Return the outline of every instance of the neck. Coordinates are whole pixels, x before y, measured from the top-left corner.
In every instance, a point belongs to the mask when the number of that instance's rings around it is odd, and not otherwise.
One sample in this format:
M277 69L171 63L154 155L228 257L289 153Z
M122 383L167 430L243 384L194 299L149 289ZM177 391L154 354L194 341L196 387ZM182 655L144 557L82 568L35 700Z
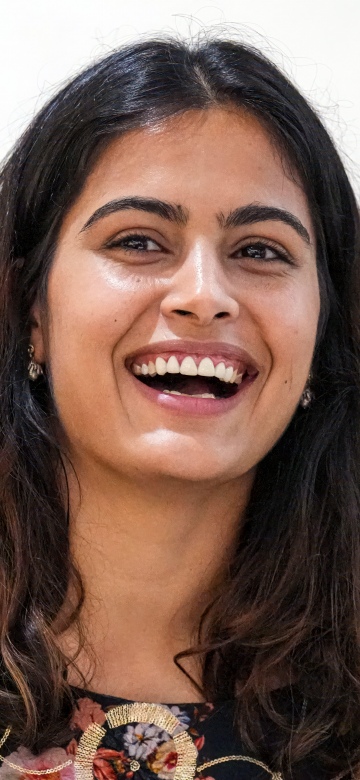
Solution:
M88 642L97 660L91 688L129 698L165 699L176 700L175 693L185 701L194 697L194 687L173 664L173 656L196 642L199 624L203 611L211 602L225 574L232 555L253 480L252 472L240 480L214 485L194 483L159 478L132 480L92 468L85 471L75 467L81 487L80 503L75 481L69 480L72 554L86 588L82 616ZM200 684L201 674L195 661L191 659L184 662L184 667Z

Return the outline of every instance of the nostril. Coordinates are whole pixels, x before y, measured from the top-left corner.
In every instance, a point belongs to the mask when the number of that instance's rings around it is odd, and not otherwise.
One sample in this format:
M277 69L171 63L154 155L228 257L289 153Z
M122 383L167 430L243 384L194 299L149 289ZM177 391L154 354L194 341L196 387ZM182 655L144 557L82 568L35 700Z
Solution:
M187 316L192 315L192 312L187 310L180 309L176 309L173 311L181 316ZM220 319L229 316L229 312L224 311L220 312L219 312L214 315L214 318Z
M187 310L177 309L175 309L175 313L180 314L182 316L192 315L191 314L191 312Z

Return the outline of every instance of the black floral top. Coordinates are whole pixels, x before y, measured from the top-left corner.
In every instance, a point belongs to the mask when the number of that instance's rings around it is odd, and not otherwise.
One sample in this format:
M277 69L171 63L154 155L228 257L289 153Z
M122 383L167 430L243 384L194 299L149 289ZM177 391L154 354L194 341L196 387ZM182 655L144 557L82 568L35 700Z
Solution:
M234 727L234 707L231 702L214 705L210 703L194 704L141 704L118 698L74 689L76 700L72 721L74 737L65 748L51 748L37 757L25 748L20 748L7 757L12 764L22 767L20 771L3 762L0 771L0 780L44 780L36 771L58 767L57 771L50 775L50 780L139 780L270 780L283 780L281 776L245 749ZM323 776L308 766L298 777L302 780L322 780Z

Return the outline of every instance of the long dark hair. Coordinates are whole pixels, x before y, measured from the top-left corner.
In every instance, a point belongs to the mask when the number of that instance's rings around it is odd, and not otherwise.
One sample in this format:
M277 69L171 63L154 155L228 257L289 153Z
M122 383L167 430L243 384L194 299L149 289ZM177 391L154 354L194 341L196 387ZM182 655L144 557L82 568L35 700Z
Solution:
M83 596L81 583L70 559L68 534L69 512L60 484L65 468L55 433L56 411L49 374L30 384L27 372L31 306L38 294L46 313L47 279L60 226L102 148L113 137L189 110L231 104L247 109L263 123L302 182L315 227L321 298L321 315L312 372L313 405L305 410L299 407L282 438L259 465L245 523L224 589L209 609L200 638L203 656L203 689L206 699L237 698L238 726L247 745L284 772L310 755L336 773L360 762L360 651L359 342L359 220L354 196L341 160L317 115L286 77L258 51L234 41L208 39L191 44L172 38L159 38L123 47L81 73L41 110L6 161L1 175L0 304L0 613L0 726L12 724L14 740L37 750L66 739L72 700L66 677L67 659L57 650L56 633L78 620ZM75 585L76 600L64 613L70 586ZM268 683L274 679L284 682L282 688ZM274 735L269 749L268 728Z

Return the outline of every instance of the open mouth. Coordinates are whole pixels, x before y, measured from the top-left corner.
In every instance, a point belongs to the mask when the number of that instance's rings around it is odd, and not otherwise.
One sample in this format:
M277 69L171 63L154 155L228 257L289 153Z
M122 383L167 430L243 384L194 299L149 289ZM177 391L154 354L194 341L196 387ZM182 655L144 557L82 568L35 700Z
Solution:
M255 369L235 361L192 355L163 355L142 356L141 360L134 360L129 367L136 379L151 388L161 393L173 395L212 399L226 399L235 396L243 384L255 378L258 373Z

